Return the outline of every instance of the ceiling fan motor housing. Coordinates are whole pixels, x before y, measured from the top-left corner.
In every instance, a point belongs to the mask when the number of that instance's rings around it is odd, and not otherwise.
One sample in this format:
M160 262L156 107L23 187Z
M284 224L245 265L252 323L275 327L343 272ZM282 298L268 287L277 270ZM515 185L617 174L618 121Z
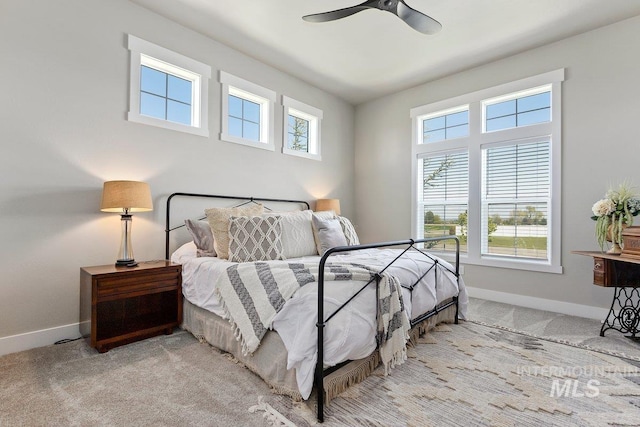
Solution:
M391 12L395 12L396 8L397 8L398 0L379 0L378 3L378 8L384 10L386 10Z

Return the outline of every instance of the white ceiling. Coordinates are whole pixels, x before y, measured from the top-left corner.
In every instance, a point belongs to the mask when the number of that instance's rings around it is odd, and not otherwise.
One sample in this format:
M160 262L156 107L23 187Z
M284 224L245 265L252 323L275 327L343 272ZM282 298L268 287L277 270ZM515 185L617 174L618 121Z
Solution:
M367 10L337 21L322 23L310 23L302 20L301 16L352 6L362 2L358 0L130 0L136 3L221 42L237 50L356 104L393 92L577 34L640 14L640 1L634 0L405 0L408 5L442 22L443 31L431 36L418 33L392 14L376 10Z

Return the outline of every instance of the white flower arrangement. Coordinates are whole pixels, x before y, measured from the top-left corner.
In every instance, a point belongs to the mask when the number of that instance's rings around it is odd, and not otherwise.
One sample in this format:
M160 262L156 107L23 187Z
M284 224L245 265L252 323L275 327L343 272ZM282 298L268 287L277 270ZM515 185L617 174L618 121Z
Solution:
M625 182L619 186L617 190L610 189L606 194L604 199L598 200L592 207L593 216L591 218L596 221L596 235L602 251L609 236L614 246L619 245L622 241L622 232L624 227L633 225L633 217L640 213L640 200L630 185Z

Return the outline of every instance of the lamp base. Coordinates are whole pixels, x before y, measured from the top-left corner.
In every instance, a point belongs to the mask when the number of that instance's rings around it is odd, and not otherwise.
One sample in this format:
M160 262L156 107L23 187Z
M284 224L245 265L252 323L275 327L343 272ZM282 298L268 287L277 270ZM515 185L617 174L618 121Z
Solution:
M129 259L131 260L117 260L116 264L114 265L117 267L134 267L138 265L138 263L133 259Z

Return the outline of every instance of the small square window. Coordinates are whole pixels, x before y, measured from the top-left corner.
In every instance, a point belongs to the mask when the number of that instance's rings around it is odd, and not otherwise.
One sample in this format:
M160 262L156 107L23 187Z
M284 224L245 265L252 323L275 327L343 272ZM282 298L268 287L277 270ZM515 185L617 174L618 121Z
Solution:
M209 66L133 36L128 36L128 47L131 53L130 109L127 120L135 122L196 134L202 136L208 136L208 81L211 71Z
M273 142L275 92L221 71L220 80L223 90L222 129L220 138L225 141L270 150L276 149Z
M257 142L260 142L260 104L229 94L229 111L228 115L229 125L229 135L239 138L243 138Z
M321 121L324 113L321 110L288 97L283 96L284 116L283 149L283 153L296 156L317 160L321 160L320 143L320 137Z
M140 96L140 114L160 119L192 126L193 118L192 101L193 103L192 90L193 82L153 68L144 65L141 67Z

